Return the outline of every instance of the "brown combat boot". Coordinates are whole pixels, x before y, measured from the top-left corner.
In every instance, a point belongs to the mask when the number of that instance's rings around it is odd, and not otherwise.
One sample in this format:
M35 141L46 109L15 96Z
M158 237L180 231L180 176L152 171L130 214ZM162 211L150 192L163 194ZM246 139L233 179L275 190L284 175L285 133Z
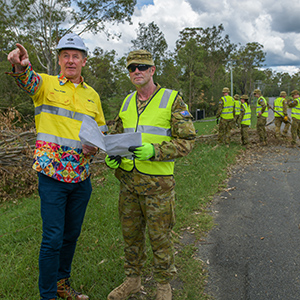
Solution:
M171 287L169 283L165 284L162 284L158 283L157 286L157 291L156 300L172 300L172 292Z
M110 293L107 298L109 300L124 300L132 294L139 292L141 288L141 277L139 276L137 277L127 277L121 285L116 288L112 291Z
M84 295L74 290L70 285L69 279L62 279L57 282L57 293L59 297L64 299L71 300L87 300L90 298L86 295Z

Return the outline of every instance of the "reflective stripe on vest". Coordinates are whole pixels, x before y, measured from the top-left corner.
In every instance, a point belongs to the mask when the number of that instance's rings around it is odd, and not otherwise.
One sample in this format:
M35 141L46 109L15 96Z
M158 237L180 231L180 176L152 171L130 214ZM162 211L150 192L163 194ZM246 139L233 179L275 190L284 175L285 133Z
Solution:
M224 101L223 108L221 113L221 117L224 119L233 119L234 99L230 96L223 96L222 98Z
M259 97L257 101L257 105L256 112L258 116L258 113L262 111L262 106L259 104L259 100L262 99L263 99L264 102L266 106L266 108L264 112L262 114L263 117L268 117L268 109L267 102L265 98L261 96L262 97Z
M38 128L37 140L40 140L59 144L59 145L77 148L82 148L82 144L78 136L78 133L75 137L75 132L79 132L81 124L84 114L72 111L59 107L44 104L39 106L35 107L35 116L36 120L40 118L42 114L46 114L43 117L50 119L60 117L57 120L57 124L66 122L65 118L72 119L74 123L74 132L70 134L73 138L59 136L60 132L59 126L54 127L53 130L57 130L57 132L49 133L49 128ZM108 125L104 125L99 127L101 131L108 131L107 126Z
M164 141L169 141L172 139L171 134L171 109L178 92L176 91L160 88L148 103L142 112L138 114L136 102L136 92L130 94L126 97L120 110L119 116L122 120L124 129L124 132L142 132L142 142L151 143L161 143ZM133 159L123 158L121 163L120 168L126 171L130 171L135 167L139 172L150 175L173 175L174 171L174 160L170 161L153 161L149 160L145 161L141 161Z
M300 120L300 102L298 97L297 99L293 99L296 100L298 103L296 107L292 107L291 113L291 117L295 118L296 119Z
M250 105L249 105L245 103L242 104L242 105L245 111L245 113L241 122L241 124L250 126L251 124L251 109Z
M274 117L281 117L283 114L284 116L283 109L283 104L284 98L280 97L278 98L274 101ZM281 116L280 115L281 113Z

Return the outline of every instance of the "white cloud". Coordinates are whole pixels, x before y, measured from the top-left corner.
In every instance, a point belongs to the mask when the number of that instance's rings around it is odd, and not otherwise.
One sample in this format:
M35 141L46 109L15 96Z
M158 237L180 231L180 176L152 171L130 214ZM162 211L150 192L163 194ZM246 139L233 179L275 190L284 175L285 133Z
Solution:
M139 22L147 24L154 22L164 34L170 50L173 51L176 41L179 37L180 31L187 27L199 27L206 28L223 24L225 30L223 34L228 34L231 42L238 44L244 45L249 42L258 42L264 46L264 50L267 54L267 63L268 67L275 67L281 65L281 70L285 64L287 70L294 70L293 66L288 65L300 65L300 59L299 55L300 47L299 29L300 23L300 18L297 16L300 9L300 2L297 0L292 0L288 3L284 0L243 0L154 0L139 0L132 19L133 25L126 23L108 27L111 32L119 32L123 34L119 40L115 39L107 41L106 37L103 33L99 34L95 37L90 34L84 34L90 50L93 50L96 45L106 50L115 50L121 56L127 53L132 45L130 41L136 38L136 31Z

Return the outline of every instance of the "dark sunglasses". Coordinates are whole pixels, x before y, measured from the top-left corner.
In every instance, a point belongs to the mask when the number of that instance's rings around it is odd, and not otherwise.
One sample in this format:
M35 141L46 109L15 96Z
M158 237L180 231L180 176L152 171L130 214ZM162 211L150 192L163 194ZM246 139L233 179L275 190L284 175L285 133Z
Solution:
M129 65L128 68L127 68L130 73L135 71L136 69L137 67L139 71L145 71L152 66L144 64L140 64L138 65Z

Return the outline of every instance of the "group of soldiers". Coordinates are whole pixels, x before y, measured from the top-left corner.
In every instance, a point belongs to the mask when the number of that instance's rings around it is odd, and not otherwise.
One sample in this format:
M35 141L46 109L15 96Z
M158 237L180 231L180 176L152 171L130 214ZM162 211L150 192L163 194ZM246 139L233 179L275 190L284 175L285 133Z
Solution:
M279 97L274 102L273 107L269 105L259 89L254 89L253 94L257 100L256 105L256 111L257 121L256 128L260 145L265 146L267 145L267 135L266 130L268 114L270 108L274 113L275 135L276 138L287 137L289 128L291 127L291 132L292 140L289 147L296 147L297 135L300 139L300 106L299 91L294 89L291 93L292 100L286 100L287 94L285 91L281 91ZM219 126L218 143L229 145L231 134L231 129L238 127L241 131L241 143L247 147L249 146L249 137L248 130L251 125L251 109L248 95L244 95L240 96L237 94L232 97L229 95L230 91L228 87L224 87L222 91L223 95L219 101L219 105L216 116ZM291 108L291 112L292 122L288 115L288 108ZM284 123L283 131L281 132L281 124Z

